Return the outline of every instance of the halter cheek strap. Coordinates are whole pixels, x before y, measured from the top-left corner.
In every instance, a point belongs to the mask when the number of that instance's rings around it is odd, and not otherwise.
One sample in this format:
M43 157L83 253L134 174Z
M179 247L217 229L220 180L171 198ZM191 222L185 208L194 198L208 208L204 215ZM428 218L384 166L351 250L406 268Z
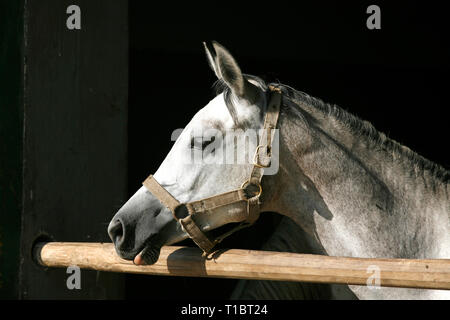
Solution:
M261 181L264 174L264 168L270 167L271 157L271 151L274 135L271 131L276 128L281 102L281 90L272 86L268 86L272 93L267 109L264 122L264 130L260 142L255 151L252 170L249 178L242 184L240 188L210 197L187 203L181 203L176 199L150 175L142 184L164 205L171 211L174 217L189 236L206 254L210 252L214 246L233 233L251 225L259 218L260 210L260 197L262 193ZM214 240L210 240L197 224L196 219L203 215L208 215L220 208L225 208L228 206L242 206L242 211L241 223L237 226ZM179 217L180 212L184 210L184 217ZM265 150L264 154L260 150Z
M242 188L193 202L185 203L180 203L163 187L158 183L151 174L143 183L143 184L154 196L158 198L160 202L170 209L175 220L179 222L183 229L196 244L206 253L210 252L214 246L225 238L223 235L213 241L210 240L197 224L195 220L200 216L208 214L219 208L230 206L241 205L244 212L248 213L246 217L242 217L242 221L256 221L257 217L249 216L256 211L251 210L247 210L247 204L249 200ZM187 214L185 217L179 217L178 213L184 209ZM232 233L227 234L227 236Z

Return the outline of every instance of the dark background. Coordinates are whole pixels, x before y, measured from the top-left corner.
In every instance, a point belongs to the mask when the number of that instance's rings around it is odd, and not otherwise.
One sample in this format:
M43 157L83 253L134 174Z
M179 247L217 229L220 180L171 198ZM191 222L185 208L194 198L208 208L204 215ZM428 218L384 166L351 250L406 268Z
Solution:
M365 120L370 121L376 128L425 157L449 168L445 143L448 133L446 112L449 106L447 99L450 52L443 5L407 2L396 5L380 4L382 30L370 30L366 28L366 9L370 2L356 4L328 3L286 5L282 3L261 6L250 13L249 7L239 8L222 4L222 9L208 10L209 6L180 9L175 13L166 8L134 1L130 3L129 142L129 178L131 192L137 188L145 175L155 171L171 147L170 136L173 129L184 127L194 114L215 95L211 87L216 78L206 62L202 44L203 40L216 40L230 50L240 65L243 72L263 77L269 81L279 81L330 103L334 103ZM155 135L160 139L151 139Z
M170 135L175 128L183 128L197 111L215 96L211 87L216 78L206 62L202 41L216 40L230 50L237 60L243 72L259 76L268 81L279 81L330 103L334 103L365 120L370 121L379 130L427 158L441 164L448 169L450 165L447 155L448 119L449 36L445 29L445 11L441 4L402 2L386 4L378 2L310 2L298 1L287 4L280 2L260 3L253 6L222 2L217 6L212 4L181 6L171 4L167 7L133 0L129 7L130 36L129 67L129 102L128 187L130 196L138 189L147 175L156 171L172 146ZM150 297L170 298L187 296L209 298L213 289L215 297L227 297L235 281L229 280L159 278L127 275L127 298ZM269 214L238 240L234 236L225 246L256 248L261 244L276 217ZM381 30L369 30L366 26L366 8L371 4L378 4L381 9Z

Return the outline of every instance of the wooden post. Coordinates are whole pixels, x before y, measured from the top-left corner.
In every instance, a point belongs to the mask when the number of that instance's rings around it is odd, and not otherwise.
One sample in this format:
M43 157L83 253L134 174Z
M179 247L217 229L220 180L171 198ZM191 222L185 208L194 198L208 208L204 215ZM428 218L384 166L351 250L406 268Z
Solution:
M155 275L201 277L211 277L249 279L291 281L363 285L367 285L368 280L373 274L373 269L378 269L380 277L380 286L434 289L450 289L450 259L437 260L389 259L337 257L304 254L232 249L217 252L207 259L203 258L200 250L196 248L172 246L167 246L162 248L159 260L154 265L144 266L136 266L130 261L124 260L118 257L111 243L74 243L54 242L37 244L34 249L34 256L41 265L49 267L66 267L70 265L76 265L81 268L114 272L120 272Z

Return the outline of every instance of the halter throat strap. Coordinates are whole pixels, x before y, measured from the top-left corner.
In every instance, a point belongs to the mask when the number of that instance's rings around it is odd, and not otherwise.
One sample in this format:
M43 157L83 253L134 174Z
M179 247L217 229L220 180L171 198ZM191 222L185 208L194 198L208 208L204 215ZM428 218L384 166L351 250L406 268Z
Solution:
M261 181L264 174L264 168L270 167L272 152L272 146L274 135L272 131L276 128L278 120L281 102L281 90L270 85L271 96L265 116L263 133L260 140L260 144L256 148L253 160L253 166L249 178L237 189L192 202L185 203L181 203L174 197L150 175L142 184L165 206L172 212L174 219L178 221L182 228L197 245L206 254L210 253L214 246L230 235L239 230L251 225L259 218L260 210L260 198L262 191ZM210 240L207 235L203 232L196 221L200 216L209 214L219 208L227 207L225 206L242 206L243 215L241 218L241 223L237 226L214 240Z

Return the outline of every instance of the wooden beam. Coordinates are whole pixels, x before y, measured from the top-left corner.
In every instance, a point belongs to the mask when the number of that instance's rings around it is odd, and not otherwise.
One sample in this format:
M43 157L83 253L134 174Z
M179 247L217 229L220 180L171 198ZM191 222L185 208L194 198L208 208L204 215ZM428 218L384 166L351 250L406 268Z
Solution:
M380 270L380 286L437 289L450 289L450 259L437 260L389 259L337 257L303 254L234 249L218 251L207 259L203 258L200 250L196 248L173 246L163 247L158 261L154 265L144 266L136 266L130 261L124 260L118 257L111 243L77 243L52 242L37 244L34 249L34 257L41 265L49 267L66 267L74 264L81 268L98 270L103 271L172 276L209 277L309 282L366 285L369 277L373 275L373 270Z

